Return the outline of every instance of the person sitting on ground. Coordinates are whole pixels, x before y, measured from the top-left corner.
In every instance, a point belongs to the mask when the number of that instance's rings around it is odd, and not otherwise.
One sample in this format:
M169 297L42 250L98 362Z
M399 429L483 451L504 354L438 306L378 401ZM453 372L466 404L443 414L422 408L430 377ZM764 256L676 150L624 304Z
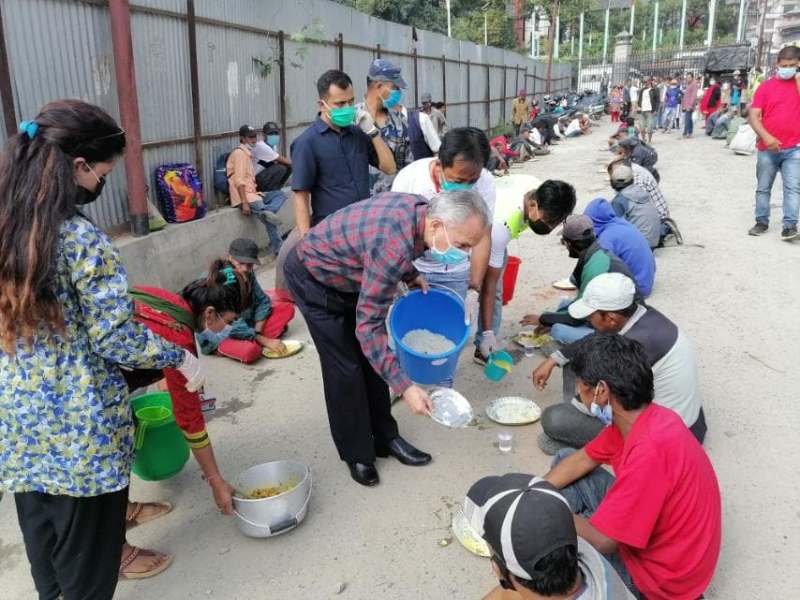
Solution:
M210 335L201 332L198 337L201 352L207 355L215 353L237 360L245 364L251 364L263 356L288 356L286 347L280 339L295 314L294 304L287 292L273 291L271 297L264 292L256 278L252 268L259 263L257 244L252 240L244 238L237 238L230 244L228 256L221 263L223 267L231 266L237 274L246 279L248 285L242 309L237 319L220 334Z
M567 501L552 485L541 478L519 473L510 473L502 476L484 477L471 486L464 501L464 514L474 531L485 540L490 549L492 569L500 584L483 600L540 600L544 598L588 600L634 600L620 577L600 552L577 534L572 511Z
M635 183L632 168L624 163L617 163L612 167L610 175L610 183L616 194L610 203L617 216L624 218L635 226L642 234L652 248L658 247L661 239L661 215L651 201L648 192Z
M566 139L566 131L569 124L569 119L565 117L560 117L553 125L552 130L554 135L554 139L562 140Z
M705 134L708 136L712 136L714 130L717 125L718 121L723 118L727 111L728 110L726 105L722 105L717 109L708 115L705 124ZM725 120L722 121L725 123Z
M716 475L707 454L675 412L654 402L653 374L645 350L639 342L616 334L596 334L581 341L571 362L577 378L576 389L584 408L599 416L608 425L581 450L561 450L544 479L560 490L573 511L577 534L606 556L615 567L621 567L642 597L652 600L694 600L702 597L713 576L721 546L721 497ZM611 465L615 474L598 467L602 464Z
M734 117L738 116L738 109L734 108L728 108L717 120L711 134L712 139L726 139L731 121Z
M592 220L587 215L572 215L566 218L562 231L562 243L566 248L571 258L579 259L570 277L571 282L578 288L576 299L580 298L591 280L602 273L615 272L624 274L632 278L630 271L622 260L609 251L601 247L595 236ZM535 327L541 332L548 330L555 341L564 344L573 342L593 332L585 319L575 319L568 313L568 307L574 300L562 300L555 312L547 312L540 314L529 314L523 317L521 324ZM637 291L637 301L642 299Z
M628 135L622 139L613 149L618 155L627 161L641 165L651 173L657 182L660 182L660 175L655 166L658 160L658 153L653 147L634 136Z
M703 443L707 430L698 378L697 358L691 344L677 326L659 311L634 301L636 289L632 280L620 274L610 273L598 276L589 284L581 300L572 306L570 314L579 317L585 315L593 329L602 333L618 333L641 343L653 372L655 384L655 402L676 412L699 442ZM585 412L579 404L570 403L574 396L574 375L569 365L575 350L575 346L567 345L554 352L533 371L534 386L540 390L544 388L555 366L562 366L564 398L562 403L545 409L542 419L543 432L548 438L540 438L540 447L546 451L557 445L580 447L587 443L603 428L602 422Z
M191 283L178 295L156 287L136 286L130 292L133 303L133 319L158 336L195 355L197 351L195 341L195 333L205 332L209 335L220 335L240 313L243 299L248 293L248 281L218 260L211 265L209 276ZM170 395L175 420L182 432L211 490L216 505L222 514L231 515L233 511L233 488L221 475L207 431L202 409L200 387L189 383L186 378L178 369L167 368L162 369L121 369L130 392L143 388L164 378ZM172 563L173 557L163 553L132 546L125 541L118 573L121 579L137 580L152 577L164 571ZM168 503L129 502L126 514L126 531L170 513L172 506Z
M491 172L495 176L500 177L498 176L508 175L509 171L509 164L498 150L494 146L490 146L490 157L486 165L487 170Z
M656 271L656 265L655 258L648 242L637 228L627 220L616 215L611 205L604 198L595 198L587 206L583 213L592 219L595 234L600 245L620 258L628 267L633 275L637 286L644 297L648 297L652 293Z
M512 151L518 152L521 161L525 162L534 158L535 148L529 139L529 127L524 125L520 128L520 132L517 137L513 138L509 145Z
M528 137L529 141L536 147L535 154L540 155L546 155L550 153L550 149L548 143L546 142L547 138L546 132L547 128L540 123L538 126L532 124Z
M278 149L280 142L280 130L277 124L273 122L266 122L262 129L264 139L257 142L251 153L256 180L257 192L268 192L282 189L292 172L292 163L290 159L278 153Z
M574 118L570 120L566 127L564 131L564 136L568 138L573 137L577 137L584 134L585 132L582 126L582 115L577 114Z
M490 140L490 146L496 149L497 151L509 165L517 161L520 157L520 153L511 148L508 142L508 138L504 135L498 135Z
M239 207L245 216L254 216L264 224L270 243L272 253L277 256L283 243L277 226L282 222L277 213L286 201L287 197L280 189L270 192L258 193L252 159L252 153L256 146L257 136L255 129L246 124L239 129L240 145L231 152L226 162L226 174L228 179L230 200L233 207Z
M499 349L498 338L502 315L503 276L508 260L508 244L529 229L538 235L548 235L572 213L576 204L576 195L574 187L567 182L555 180L548 180L537 186L538 182L533 176L517 175L514 177L528 177L532 180L530 191L525 194L519 206L512 209L510 213L506 210L495 212L492 228L492 239L489 265L481 287L478 323L475 342L476 346L474 357L476 363L485 364L488 356L494 351Z
M738 132L740 127L747 122L748 116L748 112L746 108L743 108L737 111L737 112L729 122L726 137L726 147L729 147L731 142Z

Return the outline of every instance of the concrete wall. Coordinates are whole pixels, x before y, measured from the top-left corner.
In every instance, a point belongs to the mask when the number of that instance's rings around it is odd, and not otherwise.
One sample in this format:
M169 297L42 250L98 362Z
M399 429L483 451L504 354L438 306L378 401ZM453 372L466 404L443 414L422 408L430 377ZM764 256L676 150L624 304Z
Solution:
M187 223L169 225L164 229L141 238L125 237L116 239L115 244L119 249L128 274L129 284L157 286L173 291L181 290L186 284L199 277L213 259L225 256L230 242L237 237L252 238L264 250L269 246L264 226L256 218L243 216L238 208L225 207L209 213L204 219ZM284 233L293 227L292 203L289 199L278 213L284 222Z

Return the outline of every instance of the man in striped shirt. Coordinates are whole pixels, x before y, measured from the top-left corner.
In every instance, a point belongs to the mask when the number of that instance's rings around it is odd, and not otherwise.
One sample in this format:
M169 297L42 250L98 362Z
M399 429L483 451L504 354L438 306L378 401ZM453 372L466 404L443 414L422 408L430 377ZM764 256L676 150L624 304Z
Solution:
M399 436L397 424L391 413L389 388L401 395L414 414L429 414L431 406L426 392L412 383L389 348L385 321L400 282L417 282L425 291L427 286L412 263L429 248L440 261L454 264L468 260L468 251L481 240L489 221L485 202L473 191L441 192L429 200L417 195L388 192L341 209L310 230L288 257L284 269L287 285L306 321L320 357L327 408L332 434L341 459L348 463L352 478L363 485L376 485L379 480L374 464L376 456L393 456L406 465L420 466L430 462L431 456L418 450Z

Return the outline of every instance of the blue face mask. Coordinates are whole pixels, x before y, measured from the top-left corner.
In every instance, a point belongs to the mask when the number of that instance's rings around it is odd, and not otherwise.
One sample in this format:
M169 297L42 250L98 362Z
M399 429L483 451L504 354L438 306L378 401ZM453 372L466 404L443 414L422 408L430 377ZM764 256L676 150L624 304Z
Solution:
M785 80L789 80L795 77L795 75L797 72L797 67L779 67L777 70L777 75L780 79Z
M383 104L385 108L390 109L397 105L400 101L402 97L402 91L398 89L393 89L390 93L389 97L382 100Z
M465 251L451 245L446 229L443 227L448 246L445 251L441 251L436 248L434 243L431 249L431 254L434 259L442 264L449 265L454 265L462 263L469 259L469 254Z
M266 143L270 146L274 148L277 147L280 141L280 136L276 134L271 134L266 136Z
M611 425L613 420L613 411L609 402L603 407L599 406L595 401L599 390L596 387L595 392L595 400L592 401L590 408L591 414L598 418L606 426Z
M197 337L202 347L205 343L215 347L219 345L223 341L229 337L233 326L227 323L218 333L206 327L205 329L197 334Z

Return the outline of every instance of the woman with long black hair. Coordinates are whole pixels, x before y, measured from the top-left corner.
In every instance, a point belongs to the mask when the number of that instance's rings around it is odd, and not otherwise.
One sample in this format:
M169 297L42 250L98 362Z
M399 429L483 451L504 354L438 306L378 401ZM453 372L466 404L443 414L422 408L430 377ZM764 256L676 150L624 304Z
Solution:
M35 585L41 600L111 599L116 588L124 539L130 468L133 454L133 425L126 383L119 366L156 369L176 368L186 377L188 390L200 389L204 380L195 355L165 340L134 321L126 274L118 253L107 236L80 212L80 206L96 200L125 145L125 134L105 110L78 100L61 100L46 105L34 120L21 123L19 134L9 139L0 158L0 491L13 493Z

